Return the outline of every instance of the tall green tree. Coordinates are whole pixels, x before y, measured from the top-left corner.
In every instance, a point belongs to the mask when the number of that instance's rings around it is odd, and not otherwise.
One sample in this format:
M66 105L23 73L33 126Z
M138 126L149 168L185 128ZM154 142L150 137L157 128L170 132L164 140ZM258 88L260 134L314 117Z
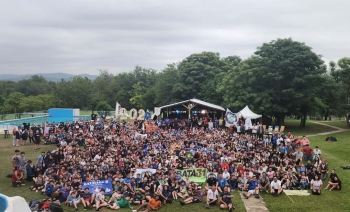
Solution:
M315 97L321 87L323 80L322 76L326 73L326 67L320 55L313 52L311 48L303 43L297 42L290 39L279 39L266 43L259 47L252 57L240 64L240 66L226 76L224 82L227 87L221 88L225 90L224 99L228 106L240 106L249 105L258 112L275 116L278 125L284 125L284 118L286 114L296 114L301 115L301 127L305 126L306 117L315 101Z
M15 92L10 94L9 94L5 101L3 110L4 110L5 113L18 113L22 112L20 106L21 101L25 98L25 95L19 92Z
M179 71L176 65L174 64L169 64L163 71L157 74L156 78L156 82L154 88L154 103L157 105L164 105L176 102L183 100L181 97L181 95L183 91L183 86L181 83L180 78Z
M339 60L338 60L337 64L331 61L330 63L331 71L330 75L332 76L335 81L339 86L340 89L338 90L336 94L338 98L340 109L346 117L347 125L350 127L349 119L350 101L350 58L346 57Z

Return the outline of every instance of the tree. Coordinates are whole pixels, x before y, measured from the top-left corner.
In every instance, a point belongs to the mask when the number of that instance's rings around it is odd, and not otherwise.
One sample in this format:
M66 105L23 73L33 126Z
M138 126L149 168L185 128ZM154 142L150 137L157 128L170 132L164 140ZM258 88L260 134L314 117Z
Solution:
M178 67L179 71L180 81L182 88L181 99L202 98L206 95L202 93L204 86L208 84L208 82L218 74L223 72L222 68L223 62L220 58L219 53L207 52L203 52L199 54L193 54L189 56L180 63Z
M59 100L58 105L60 105L60 107L65 107L78 108L82 109L87 108L91 105L90 101L92 100L93 92L93 86L91 80L86 77L75 76L71 81L68 81L62 80L57 84L57 88L55 93L55 97Z
M330 74L338 85L340 89L339 89L337 93L340 109L340 110L345 111L342 113L346 115L347 126L350 126L349 120L350 100L350 58L346 57L339 60L338 61L336 65L333 61L330 62L331 72Z
M19 92L15 92L10 94L9 95L6 99L4 104L4 108L3 109L5 113L17 113L21 112L19 105L21 105L20 104L24 97L25 98L24 94L23 94Z
M302 43L294 41L290 39L279 39L266 43L259 47L252 57L243 62L236 68L227 75L223 81L224 85L220 89L225 91L224 97L226 105L234 107L248 105L257 112L275 116L277 125L284 125L284 116L289 113L302 115L301 126L305 126L306 117L311 108L314 103L315 97L322 85L322 77L326 72L326 68L323 61L321 60L321 56L314 53L311 48Z
M179 70L178 70L176 65L174 64L169 64L167 68L166 68L161 72L157 74L156 78L156 82L154 88L154 103L157 105L164 105L179 101L181 100L181 93L183 92L183 88L180 82Z
M114 109L105 101L101 101L97 104L96 109L98 111L111 111Z

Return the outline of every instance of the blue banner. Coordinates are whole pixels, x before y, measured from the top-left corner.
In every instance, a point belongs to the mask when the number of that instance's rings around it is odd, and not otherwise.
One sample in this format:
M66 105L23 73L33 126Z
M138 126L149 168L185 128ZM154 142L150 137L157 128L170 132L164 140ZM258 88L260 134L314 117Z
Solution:
M92 180L93 181L84 182L82 183L83 189L84 190L85 188L89 188L90 193L96 194L100 192L101 189L104 189L105 191L105 195L111 195L113 190L112 185L112 180L110 179L106 180L96 180L98 181Z

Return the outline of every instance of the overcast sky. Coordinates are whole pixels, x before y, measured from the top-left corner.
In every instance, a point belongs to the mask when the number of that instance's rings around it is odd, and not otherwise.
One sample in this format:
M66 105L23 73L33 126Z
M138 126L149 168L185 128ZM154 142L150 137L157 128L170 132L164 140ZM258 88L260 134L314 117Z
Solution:
M97 0L93 1L83 0L32 1L0 0L0 73L7 74L46 73L61 72L79 74L98 74L99 69L108 69L111 73L116 73L131 70L137 65L147 68L162 69L169 63L177 63L191 54L206 51L220 52L221 56L238 55L244 59L252 55L257 46L277 38L286 38L291 37L295 40L303 42L312 47L315 52L322 55L325 61L334 60L350 55L350 0L336 0L332 1L320 0L240 0L216 0L181 0L177 1L160 0L156 1L136 0Z

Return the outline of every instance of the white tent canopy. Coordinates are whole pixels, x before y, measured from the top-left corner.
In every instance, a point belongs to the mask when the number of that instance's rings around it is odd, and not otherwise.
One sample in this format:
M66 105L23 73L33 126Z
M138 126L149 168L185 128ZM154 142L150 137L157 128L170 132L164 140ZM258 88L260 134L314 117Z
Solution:
M260 118L263 116L258 114L257 114L251 111L247 105L246 107L242 109L242 110L237 113L237 117L241 117L241 116L245 119L249 118L251 119L255 119Z

